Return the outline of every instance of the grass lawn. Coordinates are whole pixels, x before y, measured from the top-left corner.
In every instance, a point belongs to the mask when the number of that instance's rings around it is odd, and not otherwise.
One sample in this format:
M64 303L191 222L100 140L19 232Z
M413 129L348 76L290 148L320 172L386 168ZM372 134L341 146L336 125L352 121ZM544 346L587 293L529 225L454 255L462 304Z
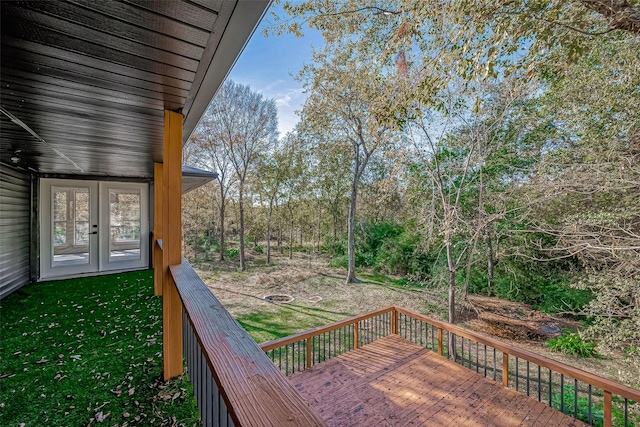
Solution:
M153 296L152 271L135 272L34 284L24 287L0 302L0 426L84 426L102 423L109 426L193 426L199 423L191 386L184 376L165 384L160 379L162 369L161 298Z
M341 269L329 267L327 258L295 253L293 261L279 254L273 254L274 263L271 267L256 263L262 259L253 259L247 272L237 272L231 263L212 262L196 264L197 271L214 294L251 336L258 343L284 337L302 331L327 324L394 304L441 318L446 315L446 304L440 304L446 294L438 290L427 290L423 287L407 285L404 281L360 271L357 275L361 283L344 285L345 272ZM295 297L291 303L277 304L265 301L263 297L270 294L286 294Z

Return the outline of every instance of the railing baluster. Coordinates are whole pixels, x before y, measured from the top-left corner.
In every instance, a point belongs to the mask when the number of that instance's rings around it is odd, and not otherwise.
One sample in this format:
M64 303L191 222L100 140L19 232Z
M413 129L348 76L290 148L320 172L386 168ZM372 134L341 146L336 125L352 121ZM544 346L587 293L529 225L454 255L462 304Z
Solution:
M493 380L496 381L497 381L497 373L496 358L497 360L496 354L496 350L494 346L493 348Z
M526 364L526 382L527 392L527 396L530 396L530 363L527 359Z
M541 367L542 366L538 365L537 386L538 384L538 401L541 402Z
M552 372L550 368L549 371L549 381L548 396L549 406L552 407L553 407L552 400Z
M487 375L487 347L485 343L484 346L484 358L483 362L484 368L484 377L488 376Z
M577 420L578 414L578 380L576 379L574 379L574 418L576 418Z
M214 383L213 408L213 417L212 422L213 420L215 425L220 425L221 403L222 399L221 395L220 395L218 386ZM217 420L217 422L214 421Z
M476 369L476 373L479 373L479 344L476 340L476 357L475 361Z
M211 427L212 425L211 413L213 404L212 400L213 392L212 381L212 377L208 366L206 366L205 372L205 384L204 405L205 407L203 412L202 421L203 427Z
M354 343L354 348L359 348L359 329L360 329L359 325L359 321L356 321L354 325L354 339L353 337Z
M560 376L560 412L563 412L564 414L564 374L561 373Z
M518 391L519 391L519 360L517 356L515 358L515 390Z
M628 398L624 398L624 427L626 427L629 425L628 414Z
M289 345L285 346L285 375L288 375L289 359Z
M228 425L229 416L226 405L224 403L221 396L220 396L219 400L220 400L221 413L220 414L220 426L223 427L227 427Z
M592 386L590 383L588 386L588 424L591 425L592 425Z

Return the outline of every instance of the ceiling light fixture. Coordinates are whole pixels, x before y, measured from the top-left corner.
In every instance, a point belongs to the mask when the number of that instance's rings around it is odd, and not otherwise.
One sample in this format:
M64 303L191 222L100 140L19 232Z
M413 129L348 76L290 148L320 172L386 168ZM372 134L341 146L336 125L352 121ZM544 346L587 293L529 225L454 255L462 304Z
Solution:
M20 162L19 152L20 154L21 150L15 150L14 154L10 159L13 164L16 164Z

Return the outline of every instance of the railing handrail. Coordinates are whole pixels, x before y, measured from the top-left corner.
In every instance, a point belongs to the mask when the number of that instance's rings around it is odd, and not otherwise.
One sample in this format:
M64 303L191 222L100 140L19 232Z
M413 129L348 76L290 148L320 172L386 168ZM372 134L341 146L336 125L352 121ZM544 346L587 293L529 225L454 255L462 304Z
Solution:
M378 310L359 315L332 323L307 330L285 337L265 342L259 345L264 352L297 342L329 332L357 322L371 318L388 312L392 312L396 308L393 306L388 306Z
M214 296L188 262L183 259L182 264L169 267L188 318L192 325L206 361L234 422L235 426L326 426L326 423L315 410L311 408L295 388L265 354L256 343Z
M509 344L499 341L485 335L464 329L456 325L441 321L436 320L424 315L396 306L391 306L395 311L426 322L435 326L445 331L450 332L462 337L474 340L479 343L488 345L507 354L512 355L530 361L559 373L567 375L578 380L598 387L606 391L612 392L622 397L638 402L640 402L640 390L635 389L572 366L526 350L518 348Z

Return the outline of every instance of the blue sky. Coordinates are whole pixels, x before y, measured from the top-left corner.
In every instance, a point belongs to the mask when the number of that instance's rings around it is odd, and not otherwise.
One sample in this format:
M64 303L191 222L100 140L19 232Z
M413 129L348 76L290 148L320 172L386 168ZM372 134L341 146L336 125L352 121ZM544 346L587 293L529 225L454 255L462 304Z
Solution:
M254 90L260 92L267 98L275 99L279 114L279 129L281 138L287 132L291 131L298 121L295 111L300 110L306 97L303 91L301 83L295 81L294 77L302 67L304 63L309 62L311 58L312 45L317 49L324 45L321 35L315 31L306 30L304 38L297 38L288 34L280 36L269 35L266 39L262 33L262 29L272 24L269 11L240 56L228 77L237 83L248 85ZM283 16L280 8L279 15Z

